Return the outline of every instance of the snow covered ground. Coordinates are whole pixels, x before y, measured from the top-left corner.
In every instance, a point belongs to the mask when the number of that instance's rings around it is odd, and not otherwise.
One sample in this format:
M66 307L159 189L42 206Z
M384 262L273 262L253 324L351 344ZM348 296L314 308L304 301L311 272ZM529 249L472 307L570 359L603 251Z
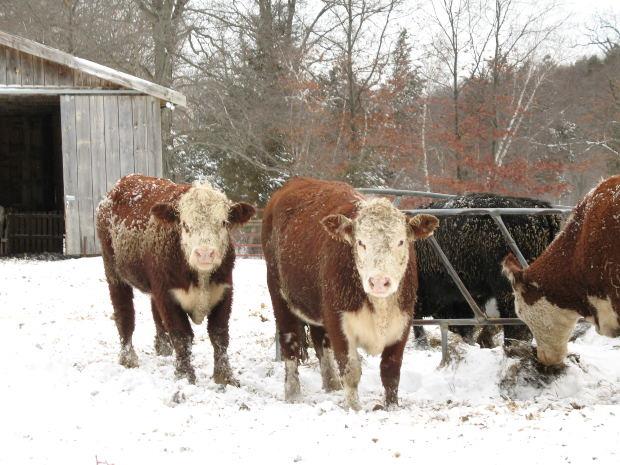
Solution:
M501 349L491 350L459 345L460 361L439 370L439 349L422 351L407 347L400 383L400 407L393 411L372 411L382 399L377 357L364 356L360 395L365 410L358 413L344 410L342 393L323 394L316 358L300 369L304 402L290 405L283 402L283 365L274 361L274 325L265 278L265 265L261 260L238 260L235 272L235 300L231 325L230 359L242 388L220 387L211 381L212 351L205 327L195 327L194 362L199 380L195 386L174 378L173 358L155 356L153 346L154 329L147 297L136 294L137 320L134 344L140 358L140 368L126 370L116 362L119 346L100 258L54 261L0 260L0 413L0 464L129 464L288 463L441 463L452 458L460 463L620 464L620 341L600 337L591 329L568 348L580 357L580 362L570 362L564 374L541 383L529 380L526 371L514 377L516 360L505 358Z

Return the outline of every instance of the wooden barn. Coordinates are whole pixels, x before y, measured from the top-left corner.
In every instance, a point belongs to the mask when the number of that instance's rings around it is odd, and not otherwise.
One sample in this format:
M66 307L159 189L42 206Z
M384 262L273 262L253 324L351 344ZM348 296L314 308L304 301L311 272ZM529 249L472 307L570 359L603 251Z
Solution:
M185 107L185 96L170 89L20 37L0 32L0 255L40 252L63 252L69 255L88 255L100 253L95 234L94 217L96 207L105 194L121 176L134 172L157 176L162 176L161 109L168 103Z

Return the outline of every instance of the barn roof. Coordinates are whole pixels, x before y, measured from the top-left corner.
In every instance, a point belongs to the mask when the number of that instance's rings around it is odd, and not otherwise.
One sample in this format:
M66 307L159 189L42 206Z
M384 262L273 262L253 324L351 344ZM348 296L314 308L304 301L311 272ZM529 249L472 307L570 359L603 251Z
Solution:
M181 106L186 106L186 97L181 93L165 87L137 77L85 59L83 59L25 38L16 36L0 31L0 45L15 49L21 52L68 67L113 83L157 98Z

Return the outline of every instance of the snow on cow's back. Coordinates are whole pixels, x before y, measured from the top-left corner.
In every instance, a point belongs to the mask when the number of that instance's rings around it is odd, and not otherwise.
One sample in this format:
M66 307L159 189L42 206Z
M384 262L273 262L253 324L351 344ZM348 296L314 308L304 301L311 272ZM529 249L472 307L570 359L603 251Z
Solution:
M131 174L119 179L103 201L99 204L98 211L99 220L121 220L127 227L145 228L150 218L152 206L158 203L168 203L177 204L180 197L193 186L186 184L176 184L169 180L136 174ZM100 218L106 215L110 216L107 218Z

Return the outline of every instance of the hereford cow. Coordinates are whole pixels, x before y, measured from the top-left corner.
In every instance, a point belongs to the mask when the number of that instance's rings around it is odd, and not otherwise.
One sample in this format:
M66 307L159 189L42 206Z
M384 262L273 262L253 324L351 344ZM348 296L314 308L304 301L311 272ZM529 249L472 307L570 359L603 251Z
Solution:
M511 286L501 271L501 262L510 250L507 242L496 223L489 215L475 216L456 216L444 217L434 235L472 296L481 307L492 299L496 299L499 315L504 318L516 317ZM420 289L416 306L416 318L431 316L437 318L473 318L472 311L429 242L423 241L416 244ZM561 219L558 215L538 216L507 216L503 220L525 258L529 263L541 254L559 232ZM488 193L472 193L445 200L441 200L428 204L424 208L551 208L548 202L534 199L502 196ZM505 326L504 331L504 343L509 343L512 339L529 340L531 335L525 326ZM492 341L488 332L492 327L486 326L477 342L484 346L492 346ZM474 330L471 326L460 326L453 329L468 339ZM414 327L416 339L425 335L422 327Z
M418 215L408 218L384 199L366 199L345 183L321 181L308 178L293 178L272 196L264 212L262 242L267 265L267 279L285 364L285 400L294 401L300 394L298 367L301 346L299 326L303 322L308 323L316 352L320 362L323 386L328 391L341 386L332 361L335 356L345 391L347 405L356 410L361 409L356 389L362 372L356 348L362 347L371 355L381 354L381 378L385 390L386 404L396 404L403 353L414 309L417 287L417 271L413 240L430 236L439 222L434 216Z
M130 174L119 181L100 204L97 213L97 228L115 319L121 342L120 363L126 367L136 367L139 361L132 345L135 315L133 304L133 287L150 295L152 312L156 328L155 347L158 355L171 355L173 346L176 356L176 375L187 377L189 382L195 383L195 374L191 361L191 348L193 333L188 317L197 325L208 318L208 333L214 349L214 365L213 378L216 383L238 385L229 366L227 351L229 340L228 326L232 300L232 273L235 257L233 245L230 238L230 229L249 220L256 210L248 204L231 202L225 195L206 184L176 184L167 180Z
M532 331L537 343L537 357L543 365L556 365L562 362L567 353L567 343L577 320L583 317L595 324L599 334L611 337L620 337L620 176L615 176L600 183L578 205L562 231L545 252L528 268L523 270L513 255L509 254L503 262L504 271L512 283L515 299L516 312Z

